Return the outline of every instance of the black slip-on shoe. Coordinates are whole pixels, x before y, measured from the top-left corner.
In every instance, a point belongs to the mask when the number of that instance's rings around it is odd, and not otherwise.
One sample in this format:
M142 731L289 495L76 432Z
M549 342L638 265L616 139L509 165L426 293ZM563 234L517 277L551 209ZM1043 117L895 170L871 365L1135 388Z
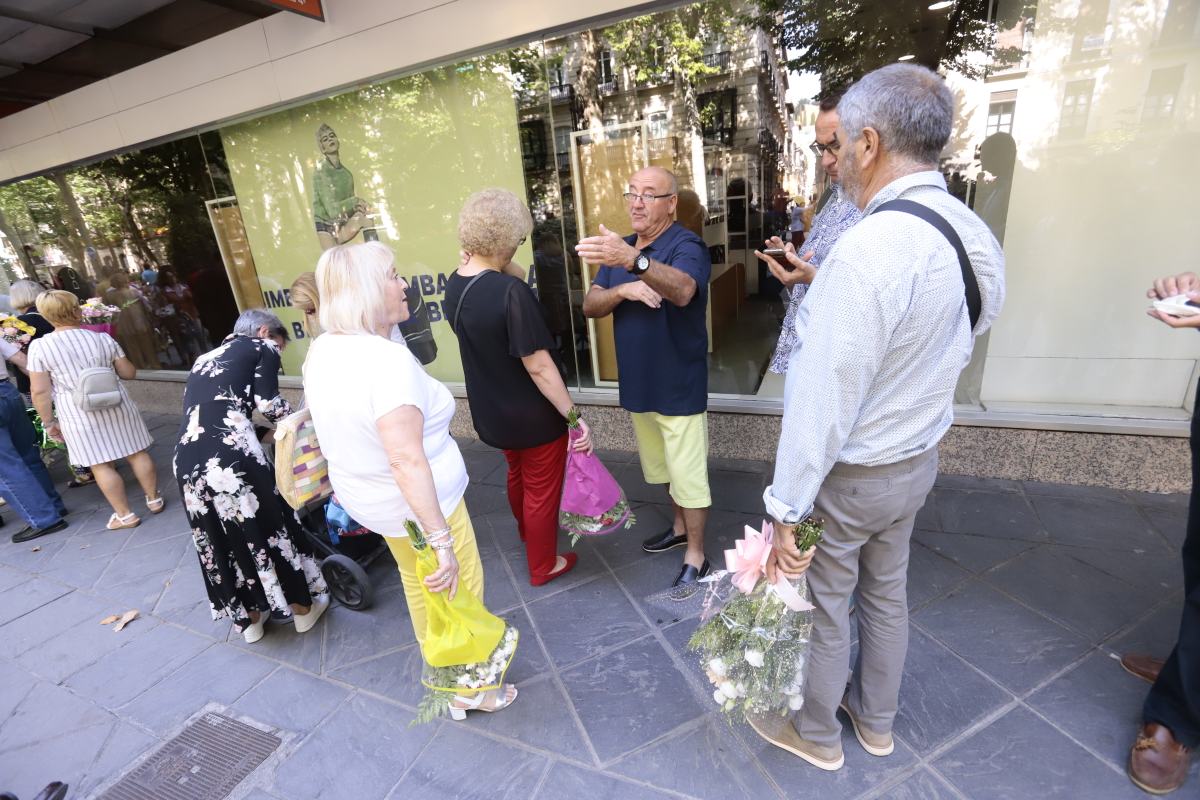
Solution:
M651 553L661 553L677 547L686 546L687 542L687 538L686 534L682 535L676 534L673 527L669 527L662 533L651 537L645 540L642 545L642 549L646 552Z
M684 563L679 574L672 585L672 588L678 588L691 585L697 583L699 579L708 576L711 570L709 562L706 558L699 569L689 564Z
M59 521L51 525L41 528L36 528L29 526L13 535L11 541L14 543L20 543L32 540L45 535L61 531L66 529L70 526L65 519L60 519Z

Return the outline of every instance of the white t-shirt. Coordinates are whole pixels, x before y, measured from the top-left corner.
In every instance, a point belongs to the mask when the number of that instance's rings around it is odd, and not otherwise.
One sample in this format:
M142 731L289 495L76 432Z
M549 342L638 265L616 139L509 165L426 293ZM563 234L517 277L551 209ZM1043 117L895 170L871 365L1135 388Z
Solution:
M416 518L394 479L376 424L379 418L403 405L415 406L424 416L423 447L431 468L442 513L448 517L463 498L469 480L462 454L448 431L456 406L449 389L427 374L406 346L378 336L323 334L311 342L304 366L304 388L322 451L328 462L331 483L340 503L358 523L385 536L405 536L404 521Z

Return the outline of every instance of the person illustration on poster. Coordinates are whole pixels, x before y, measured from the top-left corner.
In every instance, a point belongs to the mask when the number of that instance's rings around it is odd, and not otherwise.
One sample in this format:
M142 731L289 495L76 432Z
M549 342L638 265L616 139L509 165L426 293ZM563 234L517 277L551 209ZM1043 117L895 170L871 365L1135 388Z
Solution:
M364 240L373 240L377 238L370 227L372 210L367 201L355 195L354 176L340 159L340 141L335 131L328 124L322 123L315 134L322 157L314 169L312 177L312 199L315 228L322 251L351 241L362 231Z

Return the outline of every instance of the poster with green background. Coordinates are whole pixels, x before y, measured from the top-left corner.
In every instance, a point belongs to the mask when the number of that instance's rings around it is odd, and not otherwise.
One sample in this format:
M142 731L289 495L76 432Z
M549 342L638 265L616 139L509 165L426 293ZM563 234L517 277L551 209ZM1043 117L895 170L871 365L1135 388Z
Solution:
M284 351L284 374L299 375L308 343L299 324L301 315L288 306L288 291L297 274L314 269L325 245L375 238L394 249L398 272L419 289L429 309L438 355L425 369L447 383L464 381L457 343L441 311L445 282L458 263L457 215L469 194L487 187L503 187L525 198L517 114L510 73L493 60L480 59L378 84L225 128L220 132L266 306L279 315L293 331L293 343ZM515 259L526 267L533 261L530 245L525 244Z

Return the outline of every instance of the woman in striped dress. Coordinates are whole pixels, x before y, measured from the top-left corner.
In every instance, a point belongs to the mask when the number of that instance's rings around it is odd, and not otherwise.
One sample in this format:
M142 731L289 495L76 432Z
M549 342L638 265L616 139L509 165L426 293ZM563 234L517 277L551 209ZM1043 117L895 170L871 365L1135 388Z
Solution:
M91 467L97 483L113 511L106 527L111 530L136 527L141 522L127 502L124 483L113 462L122 457L127 460L144 492L147 509L156 514L163 510L164 501L158 491L155 465L146 451L152 440L139 411L128 395L124 385L120 385L121 404L96 411L84 411L75 404L74 393L79 374L87 368L111 367L121 379L133 379L136 369L117 342L107 335L81 328L82 318L77 296L62 290L47 292L37 298L37 310L56 330L30 343L28 365L33 403L51 436L65 442L73 462Z

